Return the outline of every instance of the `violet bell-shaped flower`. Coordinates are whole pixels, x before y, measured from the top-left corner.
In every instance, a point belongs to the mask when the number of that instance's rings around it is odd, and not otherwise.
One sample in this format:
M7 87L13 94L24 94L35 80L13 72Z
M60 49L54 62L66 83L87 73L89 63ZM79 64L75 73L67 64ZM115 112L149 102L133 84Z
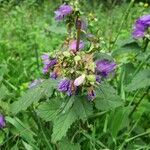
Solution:
M6 128L6 123L5 119L3 115L0 115L0 129L4 128L5 126Z
M117 65L113 62L108 61L110 60L102 59L104 60L100 60L96 61L96 71L102 75L104 77L108 76L109 74L115 70L116 66Z
M54 13L55 13L55 20L60 21L64 19L64 17L72 13L73 9L70 5L65 4L61 5Z
M58 85L58 91L64 92L68 91L70 83L70 80L66 79L64 79L60 81Z
M139 18L136 22L133 28L133 33L132 34L135 39L142 38L145 36L146 32L150 26L150 14L146 15L145 15Z
M44 59L43 61L44 67L43 68L43 72L44 74L48 73L49 69L53 67L53 66L57 64L57 59L55 58L53 59L49 60L51 59Z

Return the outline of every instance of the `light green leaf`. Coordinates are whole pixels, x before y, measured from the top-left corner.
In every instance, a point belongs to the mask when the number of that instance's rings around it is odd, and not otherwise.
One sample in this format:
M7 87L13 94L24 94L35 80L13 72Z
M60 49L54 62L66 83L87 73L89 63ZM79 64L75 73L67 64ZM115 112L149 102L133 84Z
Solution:
M143 88L150 86L150 69L146 69L141 71L140 71L133 79L130 84L129 83L126 87L126 91L132 91Z
M24 141L22 141L23 144L26 150L34 150L34 148L30 145Z
M122 105L123 105L123 102L119 95L117 95L117 93L115 89L111 86L109 84L103 83L98 89L97 87L96 94L95 105L98 110L102 110L105 111L113 109Z
M15 117L14 118L10 117L5 117L6 121L13 125L16 129L16 134L21 136L23 138L30 143L36 142L35 141L34 136L36 136L36 134L32 131L31 130L27 125L22 122L19 118Z
M130 110L133 110L129 107L123 107L125 108L120 107L122 108L117 108L117 109L111 112L109 119L109 129L111 134L114 139L115 139L119 131L128 125L128 116L130 112Z
M60 140L61 140L62 137L66 136L66 134L68 130L72 124L74 122L78 119L74 111L72 110L74 109L69 109L71 110L64 114L61 114L54 120L53 125L52 141L54 143L55 143Z
M56 118L56 117L60 111L60 109L61 101L59 101L55 99L54 99L49 102L44 102L41 104L40 105L37 110L36 113L37 111L38 116L39 116L43 119L47 121L50 121Z
M44 96L49 96L49 97L53 94L53 90L55 89L57 82L58 81L54 80L53 80L50 79L46 80L38 86L34 88L28 90L26 94L20 98L19 99L19 100L15 102L11 105L11 109L12 113L16 114L22 110L24 110L28 108L33 102L37 102Z
M91 115L93 114L93 108L92 103L91 103L84 97L79 97L79 96L75 98L75 102L73 107L74 111L78 117L80 119L84 121L85 120Z

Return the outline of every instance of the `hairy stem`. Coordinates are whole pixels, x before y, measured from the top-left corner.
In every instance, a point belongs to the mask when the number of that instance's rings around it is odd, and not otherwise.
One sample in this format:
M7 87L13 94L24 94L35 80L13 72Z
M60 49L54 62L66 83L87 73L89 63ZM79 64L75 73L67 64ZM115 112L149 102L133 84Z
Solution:
M80 21L78 16L76 21L77 31L77 38L76 51L79 51L80 38L81 26L81 19Z

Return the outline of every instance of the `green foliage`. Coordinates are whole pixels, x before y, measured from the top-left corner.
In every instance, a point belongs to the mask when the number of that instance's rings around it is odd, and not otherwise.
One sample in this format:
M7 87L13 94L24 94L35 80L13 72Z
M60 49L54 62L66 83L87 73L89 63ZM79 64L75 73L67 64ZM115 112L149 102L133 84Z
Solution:
M92 104L87 101L86 100L84 97L77 97L73 96L75 97L70 97L70 98L65 100L67 104L65 105L64 106L63 99L59 99L59 98L51 100L50 102L45 102L41 103L37 110L37 114L43 119L47 121L52 121L53 123L53 127L52 142L56 142L66 135L67 132L70 127L75 121L80 119L84 121L87 120L90 115L92 115L93 111L92 110ZM73 105L70 105L70 101L71 103ZM71 107L68 107L69 106Z
M115 140L119 131L125 127L127 127L129 123L129 119L128 116L131 109L130 107L122 107L124 108L120 107L122 108L117 108L117 109L111 112L109 119L109 130L114 140Z
M71 142L66 139L62 139L64 140L60 141L58 145L59 145L59 149L64 150L68 149L71 150L81 150L81 148L79 144L80 143L72 144L74 143L69 143Z
M107 111L123 105L123 101L121 100L120 96L117 95L117 92L111 85L104 83L100 85L100 88L97 88L97 92L96 90L97 96L95 101L95 105L98 110L100 110Z
M15 102L11 105L11 109L12 113L16 114L22 110L24 110L28 108L30 106L31 106L32 103L37 102L43 97L46 96L44 97L48 96L50 97L52 95L57 83L57 81L49 79L49 80L42 81L44 82L40 84L42 85L36 87L29 90L28 91L26 94L17 101Z
M150 69L144 69L146 70L142 70L137 74L135 76L131 82L131 83L127 85L126 90L127 91L133 91L138 89L145 88L149 86L150 86Z
M54 18L54 10L60 5L62 1L22 0L7 0L9 1L0 0L0 55L0 113L5 116L7 126L0 131L0 149L9 150L18 150L22 149L33 150L47 149L72 150L78 150L82 149L93 150L105 149L118 150L130 149L135 150L141 149L146 150L150 149L150 138L149 131L150 109L149 95L145 89L150 86L150 68L149 70L150 59L148 59L149 54L150 44L145 52L143 50L143 41L130 38L132 30L133 24L138 17L150 13L150 9L143 3L135 3L128 15L123 23L121 31L118 31L129 4L124 1L116 1L120 5L114 5L111 0L103 2L99 1L84 0L79 2L79 7L77 7L86 17L91 18L86 20L89 28L86 33L93 33L101 48L95 56L95 58L102 59L106 58L110 60L114 57L118 67L113 80L108 84L101 82L100 86L96 88L96 98L93 102L89 102L85 96L68 97L58 94L55 89L57 86L57 81L49 79L40 84L40 85L28 90L28 83L41 76L41 64L40 55L44 52L50 52L54 50L62 50L62 47L58 47L64 40L67 35L67 31L62 22L55 23ZM130 114L135 106L137 107L131 116ZM114 42L117 35L119 35L116 43ZM85 46L90 47L88 41ZM137 105L140 99L142 102ZM109 55L104 55L107 51ZM144 93L145 97L141 100ZM140 63L142 64L139 70ZM75 2L74 0L68 2Z

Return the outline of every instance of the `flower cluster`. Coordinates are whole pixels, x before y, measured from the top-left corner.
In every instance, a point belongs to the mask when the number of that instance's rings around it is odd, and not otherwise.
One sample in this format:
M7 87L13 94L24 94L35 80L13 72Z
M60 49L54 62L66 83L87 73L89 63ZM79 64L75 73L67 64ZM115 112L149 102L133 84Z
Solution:
M4 116L2 115L0 115L0 129L5 127L6 126L6 122Z
M102 80L110 75L110 73L114 72L116 65L115 63L106 59L96 60L95 61L94 53L91 51L86 51L86 45L84 41L80 39L80 30L84 30L87 25L82 20L81 21L78 16L73 18L78 18L79 20L75 20L74 22L76 22L74 26L77 30L77 38L69 37L64 43L63 47L63 51L61 51L55 52L55 55L51 55L47 54L42 55L42 61L44 65L43 70L43 74L47 74L50 78L54 79L61 78L60 82L58 84L58 88L57 86L58 91L65 93L69 96L70 96L82 93L87 93L87 96L89 100L94 100L96 96L95 87L100 84ZM56 20L63 20L66 16L72 14L73 10L72 6L64 4L65 5L60 6L58 10L55 11L56 16L55 17ZM87 33L86 36L88 35Z
M147 32L149 27L150 27L150 15L145 15L141 17L136 21L136 22L133 29L134 29L133 33L133 37L137 39L139 38L143 38Z

